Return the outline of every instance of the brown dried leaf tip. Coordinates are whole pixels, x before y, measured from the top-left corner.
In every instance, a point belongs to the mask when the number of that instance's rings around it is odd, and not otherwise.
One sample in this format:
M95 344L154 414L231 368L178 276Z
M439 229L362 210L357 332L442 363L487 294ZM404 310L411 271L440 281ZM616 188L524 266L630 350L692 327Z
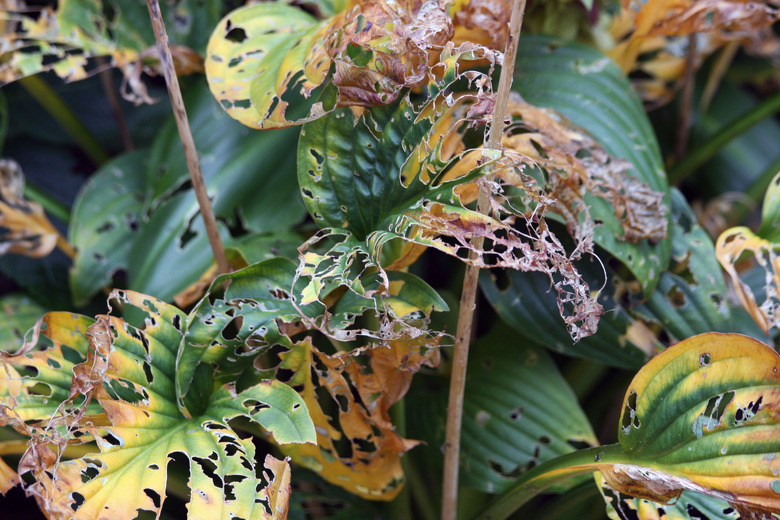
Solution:
M2 159L0 163L0 255L11 253L24 255L36 258L44 257L50 254L57 246L59 234L50 222L39 204L26 200L23 195L25 181L19 164L12 160Z

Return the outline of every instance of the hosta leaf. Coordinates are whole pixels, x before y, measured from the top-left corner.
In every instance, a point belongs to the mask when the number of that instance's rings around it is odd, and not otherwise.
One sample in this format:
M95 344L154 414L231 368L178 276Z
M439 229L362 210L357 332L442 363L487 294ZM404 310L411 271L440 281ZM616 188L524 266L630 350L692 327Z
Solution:
M579 44L562 45L559 41L546 37L522 37L519 42L517 67L512 87L522 94L525 100L535 105L553 108L594 137L610 155L627 160L633 164L636 177L656 191L666 193L668 189L661 157L655 136L640 101L617 66L595 49ZM595 228L594 241L626 265L640 283L646 295L651 292L668 263L671 244L667 238L652 244L647 240L636 243L620 240L623 235L621 222L608 201L586 194L592 218L602 220L602 225Z
M573 393L559 373L550 357L542 348L517 344L517 340L505 331L495 331L474 344L469 363L464 402L461 448L462 483L489 493L499 494L506 490L519 475L544 461L574 450L583 444L598 445L597 440Z
M23 343L26 332L31 329L46 311L43 307L22 293L9 293L0 298L0 349L8 352L13 351L15 346Z
M780 284L778 280L780 265L777 252L780 248L780 192L780 172L771 182L764 199L761 228L755 233L747 227L734 227L723 232L717 240L716 249L717 258L730 277L739 300L742 305L766 334L780 322ZM759 304L751 287L741 278L736 265L741 261L743 268L746 261L751 261L764 273L763 301Z
M780 395L780 355L760 341L737 334L708 333L689 338L659 353L638 372L626 393L618 426L618 444L583 450L551 460L528 472L479 518L504 518L538 492L553 484L587 472L599 471L611 489L621 493L663 504L676 501L685 490L727 501L744 518L767 520L780 511L780 419L778 412ZM658 518L648 505L649 518Z
M112 296L124 308L126 321L111 315L99 316L85 332L84 325L93 320L69 314L54 315L56 322L50 318L45 333L56 336L80 363L77 367L56 366L38 375L39 384L51 380L69 381L70 395L91 397L105 413L104 421L95 422L89 410L74 412L63 421L70 442L96 439L100 451L74 460L62 460L50 447L52 425L40 427L48 437L36 439L28 455L27 470L32 470L38 481L31 489L51 515L67 513L77 518L92 518L108 514L113 518L134 518L139 510L159 511L165 498L165 469L172 453L184 453L189 459L191 497L189 518L277 518L287 506L278 502L289 470L277 461L266 459L265 489L251 440L242 439L227 422L240 415L264 427L278 443L313 442L315 433L304 402L290 387L277 381L263 381L239 391L232 385L214 386L205 406L194 415L183 415L177 404L175 385L176 355L183 336L184 314L170 305L140 293L117 291ZM31 345L30 354L47 363L48 351L43 345ZM22 368L27 361L19 356L5 360L10 369ZM50 453L52 457L36 458L30 453ZM37 395L26 399L47 400ZM71 431L83 433L74 439ZM47 420L46 413L34 417Z
M4 61L0 71L0 83L5 84L23 77L51 70L67 81L81 80L97 71L89 65L89 59L99 56L111 57L111 64L121 69L125 77L126 94L133 99L152 102L140 78L142 70L149 70L148 60L156 61L157 55L154 36L145 3L136 1L119 2L114 0L66 0L59 3L56 10L49 7L39 9L39 16L33 18L22 2L15 3L13 8L0 12L0 21L11 23L15 30L4 33L2 37ZM172 46L172 53L178 74L202 71L202 60L197 53L203 50L207 33L217 20L221 3L216 1L198 2L186 0L175 5L162 4L161 13L167 27Z
M626 394L620 423L619 440L628 463L600 468L610 487L637 496L663 502L676 497L684 489L705 493L744 507L780 512L780 426L778 410L780 395L780 356L762 343L741 335L709 333L688 339L656 356L635 377Z
M430 49L441 49L453 35L452 22L438 2L430 1L417 4L390 4L369 0L358 0L349 2L326 3L323 10L332 17L321 21L295 7L280 2L252 5L237 9L222 20L213 33L207 52L206 71L213 94L231 116L252 128L277 128L313 120L341 105L373 106L393 102L404 88L419 86L427 79ZM332 78L333 95L320 100L317 90L326 84ZM300 115L291 114L291 108L306 110Z
M75 303L82 306L102 287L110 284L113 274L119 270L127 268L135 236L142 221L143 200L145 189L144 176L146 169L146 151L138 151L120 156L105 165L91 177L82 189L74 206L68 237L78 252L70 273L70 283Z
M366 269L381 268L383 247L394 240L404 240L421 246L432 247L482 267L489 265L527 271L541 271L553 280L571 335L578 338L592 333L601 307L593 301L572 263L583 252L578 248L570 255L547 227L537 229L534 223L527 223L533 231L521 233L499 215L494 218L466 208L460 195L470 187L466 185L483 177L491 166L505 170L504 176L516 178L523 189L520 196L539 206L534 218L543 216L545 201L551 200L535 180L519 172L523 159L516 156L502 158L487 150L482 162L462 160L470 151L453 156L449 139L459 139L468 121L479 118L480 96L464 95L455 100L447 92L436 93L456 77L452 56L443 82L431 85L432 98L418 107L407 97L388 105L364 110L357 115L350 110L340 109L303 127L298 152L298 176L304 202L313 218L324 230L306 246L330 236L336 244L324 254L305 253L298 273L312 277L302 297L303 303L320 299L336 286L343 285L360 295L363 289L355 282ZM491 240L494 247L479 251L476 258L465 259L473 246L468 240L477 236ZM496 196L493 211L522 218L513 207L504 207Z

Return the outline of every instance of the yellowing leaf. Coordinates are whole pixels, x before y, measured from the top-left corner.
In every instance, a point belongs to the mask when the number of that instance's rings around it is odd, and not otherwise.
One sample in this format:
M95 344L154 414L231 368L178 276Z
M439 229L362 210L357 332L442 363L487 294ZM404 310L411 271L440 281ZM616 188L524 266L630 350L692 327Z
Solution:
M395 431L388 413L390 407L406 394L413 374L423 365L433 366L438 363L438 350L434 348L423 349L421 341L391 341L388 347L377 347L364 352L369 361L363 366L356 358L345 355L326 355L318 350L306 339L294 345L290 351L282 355L283 361L278 368L294 371L289 384L302 387L301 394L308 406L317 431L317 445L289 445L282 448L294 461L315 471L328 481L364 498L374 500L393 500L403 487L404 476L400 458L403 453L415 446L417 442L401 438ZM331 403L318 402L317 387L326 391ZM323 410L335 405L338 410L336 417L329 417ZM344 452L344 442L349 446Z
M20 166L14 160L0 160L0 255L9 253L20 254L37 258L49 255L55 249L59 240L71 254L73 250L61 239L59 234L50 222L39 204L27 200L23 198L24 178Z
M780 221L780 172L770 184L765 196L762 211L762 226L757 234L746 227L737 227L726 230L719 237L716 244L716 255L722 266L730 276L739 301L766 334L771 328L780 326L780 254L780 235L778 225ZM763 302L758 303L752 289L740 276L740 272L746 272L748 265L763 272L764 284Z
M127 321L111 315L100 316L85 331L83 326L93 320L66 313L46 315L42 335L54 345L49 347L36 336L17 354L3 359L8 378L3 383L2 413L16 429L31 436L30 447L20 463L19 474L32 473L37 481L28 487L49 517L82 519L105 518L131 520L142 509L160 514L165 497L166 468L173 452L183 453L189 458L190 519L285 518L289 469L285 463L266 458L266 476L261 478L252 441L239 436L227 422L240 415L262 426L279 443L313 442L315 433L304 402L291 388L277 381L263 381L238 391L233 384L216 385L185 409L179 409L175 385L177 351L184 338L183 329L186 317L179 309L140 293L114 291L113 301L125 308ZM100 452L62 461L65 445L95 441Z

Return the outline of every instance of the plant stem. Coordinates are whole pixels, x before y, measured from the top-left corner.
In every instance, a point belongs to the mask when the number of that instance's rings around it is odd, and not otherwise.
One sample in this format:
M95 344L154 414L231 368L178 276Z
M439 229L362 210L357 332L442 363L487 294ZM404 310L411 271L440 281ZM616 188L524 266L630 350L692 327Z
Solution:
M186 111L178 81L174 68L167 35L160 11L158 0L147 0L147 4L154 31L163 71L186 160L206 230L218 268L217 275L229 272L230 268L219 232L211 203L209 199L192 134L189 125Z
M690 132L693 89L695 82L695 65L697 42L697 34L694 33L688 36L688 47L686 56L683 88L681 94L676 141L675 146L675 159L679 162L685 155L687 150Z
M622 450L619 444L589 448L564 455L548 461L534 468L521 476L514 485L497 499L480 515L474 520L503 520L513 513L532 498L547 488L555 484L564 482L570 478L598 470L600 465L607 465L622 462L621 458Z
M102 86L111 107L118 128L125 152L133 151L134 147L129 129L121 107L120 100L113 81L113 69L106 68L99 73ZM107 61L105 57L98 57L97 60L100 65L107 66Z
M479 268L470 264L466 267L460 304L450 383L444 451L444 469L442 493L442 520L455 520L457 511L460 440L465 382L466 377L469 345L471 340L473 319L475 307ZM514 0L510 25L496 99L488 145L489 149L500 149L506 111L513 74L519 36L525 9L526 0ZM477 209L480 213L487 213L490 206L489 195L484 188L480 188ZM477 257L476 251L483 248L483 240L480 236L471 241L473 249L469 254L469 259L473 262Z
M702 145L691 152L681 161L668 171L670 184L677 184L684 179L711 158L733 139L764 119L780 111L780 92L777 92L766 99L732 121L724 125L722 129L710 138Z
M100 166L108 160L109 156L84 125L56 92L38 76L29 76L21 79L19 83L62 127L74 140L95 165Z
M408 482L393 501L390 506L392 517L399 520L412 520L411 497ZM403 397L390 408L389 413L397 434L402 437L406 437L406 414L405 399ZM401 460L405 475L407 472L408 460L408 456L404 456Z
M24 197L31 201L35 202L41 205L45 211L67 224L70 220L70 209L64 204L54 198L49 194L36 185L25 179L25 184L23 193Z

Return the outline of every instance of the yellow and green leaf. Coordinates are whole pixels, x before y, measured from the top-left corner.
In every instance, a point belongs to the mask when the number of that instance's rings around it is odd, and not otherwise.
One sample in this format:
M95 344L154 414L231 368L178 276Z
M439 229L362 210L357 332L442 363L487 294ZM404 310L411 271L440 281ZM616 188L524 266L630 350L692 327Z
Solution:
M176 356L183 340L186 315L174 307L151 297L128 291L114 291L112 304L123 308L124 319L105 314L94 320L67 313L49 313L37 329L42 331L15 354L2 358L7 376L3 381L3 415L16 429L33 437L20 466L20 473L33 471L38 480L30 489L50 516L67 512L77 518L94 518L104 514L119 519L134 519L139 510L159 512L166 497L166 469L173 453L182 452L189 458L190 518L281 518L290 474L286 464L267 459L265 485L252 442L237 435L228 422L238 416L262 426L278 444L314 442L315 432L305 404L295 391L281 382L265 380L238 391L234 384L214 385L189 409L180 407L176 398ZM70 460L62 460L65 445L96 441L98 452Z

